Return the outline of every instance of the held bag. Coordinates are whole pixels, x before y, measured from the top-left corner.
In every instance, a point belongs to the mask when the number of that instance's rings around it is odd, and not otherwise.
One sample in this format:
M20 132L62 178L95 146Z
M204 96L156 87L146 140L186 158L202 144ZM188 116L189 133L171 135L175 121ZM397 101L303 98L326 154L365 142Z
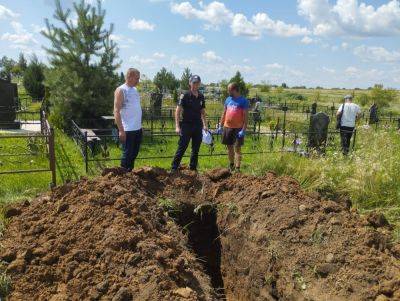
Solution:
M340 115L337 115L336 125L336 129L340 129L341 127L342 119L345 107L345 103L342 104L342 109L340 113L338 114Z

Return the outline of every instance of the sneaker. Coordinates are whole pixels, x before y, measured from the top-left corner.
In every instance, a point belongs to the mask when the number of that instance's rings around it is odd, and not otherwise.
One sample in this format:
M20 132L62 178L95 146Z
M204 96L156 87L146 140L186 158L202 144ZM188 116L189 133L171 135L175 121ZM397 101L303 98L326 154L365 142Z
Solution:
M230 164L229 166L229 170L232 172L235 171L235 167L234 164Z
M178 169L172 168L171 167L170 174L171 175L173 175L178 173Z

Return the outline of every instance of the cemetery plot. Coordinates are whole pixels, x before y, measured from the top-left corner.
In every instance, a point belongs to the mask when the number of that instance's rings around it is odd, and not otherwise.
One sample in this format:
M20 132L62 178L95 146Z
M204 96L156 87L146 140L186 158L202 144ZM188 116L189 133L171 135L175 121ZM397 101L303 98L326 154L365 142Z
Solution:
M316 193L305 193L294 179L287 177L278 177L271 173L258 177L237 174L232 175L225 169L213 170L201 176L184 169L180 174L171 176L165 170L154 168L142 168L130 173L117 169L105 170L102 177L66 184L30 202L20 203L7 208L5 212L10 221L2 240L3 248L0 255L12 283L9 300L54 298L59 299L170 300L290 300L373 300L398 299L400 295L399 274L400 247L391 241L391 227L382 215L373 212L363 218L349 207L350 203L345 198L335 202L325 199Z

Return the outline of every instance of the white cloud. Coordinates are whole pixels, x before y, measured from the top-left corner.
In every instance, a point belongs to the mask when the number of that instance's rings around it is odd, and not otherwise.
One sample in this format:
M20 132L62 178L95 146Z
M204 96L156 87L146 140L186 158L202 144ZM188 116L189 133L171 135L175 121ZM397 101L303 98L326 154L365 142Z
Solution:
M400 4L399 0L392 0L387 3L375 8L374 6L355 0L337 0L335 4L330 4L328 0L298 0L298 13L307 18L311 25L315 35L327 36L332 35L337 35L361 37L368 36L393 36L400 35Z
M159 59L165 58L166 56L164 53L160 52L155 52L153 55L154 58Z
M7 41L12 43L15 44L23 45L32 44L32 43L36 44L38 43L32 34L26 31L22 24L18 22L12 20L11 25L14 29L14 33L10 33L8 32L4 33L1 37L1 40Z
M139 66L153 66L155 62L155 59L151 58L147 58L141 57L137 55L136 56L132 56L129 58L129 62L133 63Z
M6 7L2 5L0 5L0 20L5 19L3 20L8 19L17 18L19 15Z
M301 43L306 44L310 44L314 42L314 40L308 36L306 36L302 38Z
M111 34L110 37L110 39L114 41L114 42L118 44L118 47L123 48L129 48L135 43L133 39L131 38L129 38L123 35L117 34Z
M349 48L349 44L346 42L342 42L341 46L343 50L347 50Z
M369 46L361 45L362 46L355 47L353 53L360 58L365 61L387 62L393 62L400 61L400 52L398 51L390 51L386 49L383 47Z
M245 36L254 39L260 39L262 35L262 33L261 28L257 27L255 24L248 20L246 16L242 14L236 14L233 19L231 26L232 31L235 36Z
M233 18L233 13L226 7L224 3L216 1L214 1L207 5L202 2L199 3L200 9L193 7L190 2L174 3L171 4L171 9L172 13L181 15L188 19L194 19L194 18L202 20L206 22L206 28L211 29L218 29L220 25L230 23Z
M268 64L264 66L268 69L281 69L284 67L280 64L276 63L271 63L273 64Z
M132 18L133 19L129 22L128 27L132 30L150 31L154 31L155 27L155 25L143 20Z
M238 36L244 36L253 39L260 39L264 33L277 36L288 37L299 36L309 34L309 30L296 24L288 24L279 20L273 20L265 13L256 13L250 20L243 13L235 13L226 7L224 3L216 1L211 2L210 4L206 5L201 1L199 4L199 9L194 7L190 2L175 3L171 4L171 9L172 13L179 14L188 19L197 19L205 21L205 25L206 29L219 29L221 25L230 25L233 35Z
M204 52L202 55L205 60L211 62L221 62L223 61L221 57L217 56L215 52L213 51L206 51L208 52Z
M189 35L183 36L180 37L180 42L187 44L205 44L205 38L201 35L195 34L197 35L190 34Z
M262 30L269 34L284 37L289 37L306 35L310 33L309 30L296 24L288 24L282 21L278 20L277 21L273 20L265 13L259 13L253 16L253 20L254 24Z

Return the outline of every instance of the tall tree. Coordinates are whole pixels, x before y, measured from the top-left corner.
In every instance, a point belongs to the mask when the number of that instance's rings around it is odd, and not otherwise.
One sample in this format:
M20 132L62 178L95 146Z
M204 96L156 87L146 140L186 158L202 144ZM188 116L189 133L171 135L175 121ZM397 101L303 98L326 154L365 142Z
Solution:
M249 93L249 89L246 84L240 72L238 71L237 71L234 77L233 76L229 82L230 83L235 83L239 86L239 90L242 96L247 97Z
M27 92L32 98L37 99L43 99L45 92L45 88L43 83L44 79L44 72L45 66L39 62L37 57L33 56L31 60L24 73L23 80L23 85Z
M180 89L186 91L190 90L189 81L192 74L190 69L186 67L182 75L180 83Z
M180 83L172 72L167 70L164 66L155 76L153 80L153 82L159 92L172 92L178 88Z
M119 82L119 76L116 71L120 64L118 57L118 50L115 43L110 39L113 29L113 25L105 29L105 12L102 8L101 1L98 0L96 6L89 5L83 0L73 5L74 14L78 17L76 23L71 20L71 9L63 10L60 0L56 0L56 8L54 17L59 25L53 24L46 18L47 30L41 33L50 41L51 48L46 48L51 66L46 75L46 83L50 91L50 102L52 106L51 119L58 127L68 128L71 118L79 123L87 119L96 118L104 114L110 114L113 106L113 92Z

